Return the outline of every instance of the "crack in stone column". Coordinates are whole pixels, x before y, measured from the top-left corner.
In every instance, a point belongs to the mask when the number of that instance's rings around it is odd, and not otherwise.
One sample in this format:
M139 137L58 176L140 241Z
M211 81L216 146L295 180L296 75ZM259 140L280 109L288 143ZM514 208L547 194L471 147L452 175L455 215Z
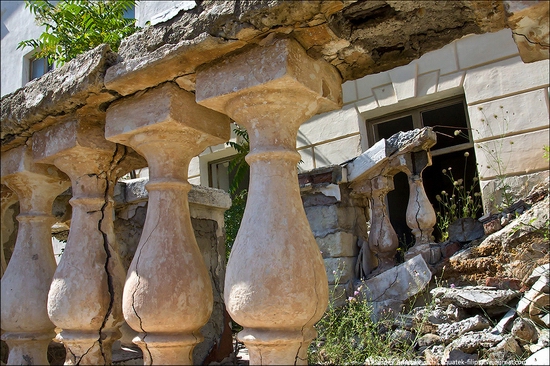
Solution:
M524 37L527 42L531 44L538 45L544 48L550 48L550 44L545 44L540 42L536 42L531 40L525 35L520 33L514 32L511 33L518 36L520 36Z
M102 332L105 327L114 305L115 293L112 275L109 269L110 260L112 256L107 233L103 231L102 225L105 218L105 210L109 203L109 191L112 185L116 180L116 176L113 178L114 170L127 155L127 151L126 147L116 144L116 146L112 159L109 163L109 170L106 172L102 172L96 176L99 177L104 175L105 182L106 182L104 194L104 202L100 210L101 216L98 222L98 229L101 233L103 238L103 244L106 255L105 265L104 266L107 277L108 290L110 297L108 308L99 330L99 338L98 340L101 353L103 357L104 363L107 363L107 357L106 357L103 343ZM116 155L120 155L118 159Z
M138 272L140 258L143 250L145 246L148 242L153 232L155 231L159 224L159 220L157 222L147 238L144 242L139 251L138 256L136 262L136 267L135 271L136 275L138 281L134 291L132 294L132 308L134 313L139 320L141 330L144 334L143 339L143 343L149 355L149 359L150 361L149 365L153 365L153 358L151 353L145 340L147 336L147 331L143 327L142 320L137 311L135 307L135 294L139 288L140 282L140 276Z

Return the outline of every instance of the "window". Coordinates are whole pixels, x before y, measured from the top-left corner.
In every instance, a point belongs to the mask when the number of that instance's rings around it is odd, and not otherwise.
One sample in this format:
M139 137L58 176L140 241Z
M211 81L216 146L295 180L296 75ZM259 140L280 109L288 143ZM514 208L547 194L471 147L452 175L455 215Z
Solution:
M230 184L234 177L234 172L229 172L229 163L235 156L230 156L222 159L217 160L209 162L208 165L209 186L215 188L221 189L229 193ZM237 190L237 193L244 189L248 189L249 181L249 177L247 176L241 181Z
M442 170L451 168L455 179L463 179L467 182L472 182L477 172L473 143L465 101L461 97L429 104L406 110L379 118L367 121L368 138L370 146L383 138L387 138L400 131L406 131L417 128L432 127L437 135L437 143L431 148L432 160L432 165L423 171L423 181L427 196L437 212L439 205L435 197L443 191L452 191L452 182L442 174ZM414 243L414 237L406 224L406 211L409 195L408 177L403 173L399 173L394 178L395 189L388 194L387 199L390 220L402 244L405 243L407 248ZM454 135L456 130L462 131L459 135ZM434 232L434 236L438 237L438 233Z
M48 64L47 59L45 58L32 58L34 59L30 59L30 71L29 73L30 77L29 81L38 78L43 75L52 70L52 66Z

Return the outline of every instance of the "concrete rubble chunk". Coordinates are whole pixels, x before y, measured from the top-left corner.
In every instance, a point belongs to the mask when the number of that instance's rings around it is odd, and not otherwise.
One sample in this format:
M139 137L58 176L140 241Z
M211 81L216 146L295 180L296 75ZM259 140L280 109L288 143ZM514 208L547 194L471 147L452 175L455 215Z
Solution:
M517 313L525 315L529 313L529 309L531 305L539 295L550 292L549 289L549 281L550 277L547 271L544 275L540 276L538 280L534 283L530 290L525 293L525 294L519 302L517 306Z
M475 354L466 353L458 349L454 349L448 352L445 352L441 360L441 365L471 365L475 364L478 360L479 356Z
M494 328L493 327L492 333L495 334L500 334L506 331L510 324L512 322L516 315L516 310L512 308L508 310L508 311Z
M481 307L486 308L498 305L504 305L509 301L521 295L520 291L508 290L498 290L491 287L479 286L467 286L460 288L448 288L440 287L433 289L430 293L440 305L446 305L453 304L460 307L465 308Z
M392 268L370 279L358 283L358 288L365 298L371 301L378 301L393 300L404 301L418 293L424 289L431 279L432 274L422 256L418 255L410 260L398 266Z
M439 325L438 332L442 340L446 343L448 343L457 337L468 332L473 331L478 331L486 329L490 327L489 321L485 318L477 314L476 316L469 318L463 320L452 324L447 323Z
M446 353L456 349L463 351L461 352L470 353L474 352L480 348L489 348L499 343L503 340L503 336L499 335L495 335L488 332L469 332L456 339L451 342L446 348Z
M513 325L511 330L511 334L518 340L520 344L536 343L538 339L538 335L537 330L534 324L530 320L521 318L514 319Z
M348 181L351 182L370 176L374 176L381 166L385 162L393 156L413 151L418 151L427 149L436 143L436 136L434 131L429 126L421 129L417 129L405 132L399 132L386 139L382 139L362 154L345 164L348 174Z
M448 229L449 237L449 241L468 242L481 238L485 235L484 231L483 224L476 220L472 218L462 218L457 220L450 224Z

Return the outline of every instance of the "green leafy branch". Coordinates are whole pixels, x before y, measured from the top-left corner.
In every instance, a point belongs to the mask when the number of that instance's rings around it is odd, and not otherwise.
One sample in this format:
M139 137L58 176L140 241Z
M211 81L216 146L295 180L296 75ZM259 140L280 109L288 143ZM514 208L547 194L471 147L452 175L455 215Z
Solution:
M76 0L63 0L54 5L46 0L29 1L25 0L25 6L35 17L37 24L45 27L45 31L38 38L21 41L16 49L22 49L29 47L38 50L34 57L47 59L49 64L60 66L81 54L102 44L109 44L112 50L116 52L123 38L129 36L139 28L135 26L135 19L124 18L124 13L136 5L136 0L116 0L98 1Z

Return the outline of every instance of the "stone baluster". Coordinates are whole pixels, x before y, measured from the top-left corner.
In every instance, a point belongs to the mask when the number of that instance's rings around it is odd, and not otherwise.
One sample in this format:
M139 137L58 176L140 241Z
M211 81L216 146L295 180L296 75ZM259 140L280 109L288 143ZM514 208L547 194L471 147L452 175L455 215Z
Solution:
M149 192L147 215L139 244L129 269L123 295L123 307L125 319L132 329L141 333L133 340L143 351L145 364L178 365L193 364L192 353L195 345L203 339L199 329L208 321L212 311L213 299L211 281L197 244L191 224L187 194L191 187L187 181L188 167L191 159L209 146L227 141L230 136L230 118L196 104L193 94L181 89L173 83L166 83L143 94L127 98L110 106L107 111L106 138L130 146L146 158L149 166L149 183L145 186Z
M381 273L395 266L395 258L399 244L397 235L389 219L389 212L386 203L386 197L388 193L394 189L393 176L379 175L360 183L353 189L358 193L366 194L371 200L371 226L368 241L369 248L374 254L378 261L378 265L375 270L371 272L371 276Z
M249 131L251 149L246 159L250 166L250 182L247 206L227 267L224 295L227 309L233 319L245 328L238 335L248 348L251 364L307 364L307 350L309 342L317 335L313 325L322 317L328 302L328 286L323 260L308 223L300 197L297 175L297 164L301 157L295 149L298 127L315 114L338 108L340 101L340 80L335 70L328 64L309 58L301 47L292 40L278 40L264 47L260 46L239 55L227 58L223 61L197 73L196 91L198 103L227 114Z
M426 167L431 165L431 156L429 152L422 150L422 151L409 153L406 160L407 162L405 171L408 177L410 191L408 204L406 214L407 227L411 228L412 232L415 237L415 246L418 245L433 243L434 239L432 235L436 221L436 214L427 196L423 185L422 172Z
M53 167L34 163L30 147L23 145L2 154L2 183L17 194L20 203L19 226L15 248L1 282L1 325L5 332L1 338L7 342L10 349L8 365L48 365L47 354L48 345L55 335L55 327L48 317L47 307L48 293L56 267L51 239L51 227L55 221L52 215L52 204L56 197L69 187L70 183L66 176Z
M67 351L66 364L111 364L111 344L120 336L119 327L123 321L121 302L124 275L124 271L119 259L113 231L113 193L120 162L126 157L125 148L105 140L101 121L84 120L76 116L71 117L35 134L33 145L34 156L37 161L53 163L71 178L73 196L70 201L72 208L71 226L67 243L61 260L53 278L48 297L48 314L53 323L63 331L57 336L64 344Z
M9 213L9 208L18 201L17 195L3 184L0 187L0 204L1 202L0 210L1 224L0 247L0 276L3 276L7 266L7 262L5 256L5 247L10 242L10 238L15 229L15 220L12 220L12 214Z

